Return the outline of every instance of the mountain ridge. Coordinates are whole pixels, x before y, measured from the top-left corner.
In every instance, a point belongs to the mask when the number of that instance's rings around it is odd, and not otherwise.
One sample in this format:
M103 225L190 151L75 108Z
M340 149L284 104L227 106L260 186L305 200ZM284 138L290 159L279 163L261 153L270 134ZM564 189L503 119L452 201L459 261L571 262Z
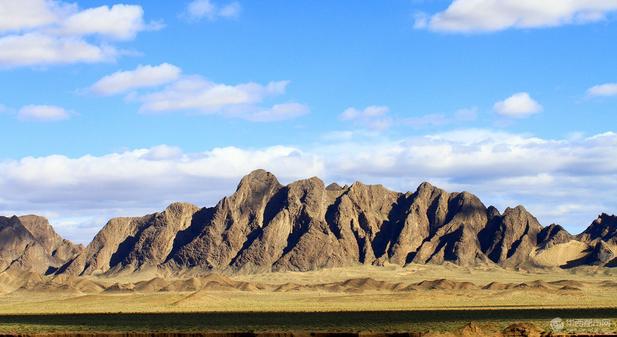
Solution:
M366 185L358 181L346 187L333 183L327 186L317 177L299 180L283 186L271 172L256 170L242 178L235 192L221 199L215 206L202 208L188 203L172 203L164 211L143 216L111 219L86 247L75 245L57 235L46 219L35 216L0 218L0 273L15 268L42 274L77 276L134 272L153 269L175 274L188 270L230 273L250 273L280 271L304 271L366 264L375 265L439 264L448 263L464 266L496 265L505 268L522 269L545 268L568 268L586 265L612 267L617 264L617 217L603 213L582 234L572 235L558 225L543 226L522 206L506 208L502 214L493 206L486 207L478 197L468 192L447 192L426 182L419 185L415 192L393 192L380 185Z

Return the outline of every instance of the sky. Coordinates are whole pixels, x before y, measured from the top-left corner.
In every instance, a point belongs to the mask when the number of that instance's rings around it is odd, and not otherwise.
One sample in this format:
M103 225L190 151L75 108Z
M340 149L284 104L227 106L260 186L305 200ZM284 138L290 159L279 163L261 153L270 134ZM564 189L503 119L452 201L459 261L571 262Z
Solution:
M617 213L617 20L617 0L489 0L245 1L210 0L118 2L110 1L0 0L0 206L0 215L36 213L48 217L60 235L86 244L111 217L140 215L162 210L172 201L186 201L207 207L233 192L240 177L259 167L271 171L284 183L317 175L327 183L377 182L397 191L413 191L425 180L449 191L469 191L502 210L522 204L544 224L558 223L577 234L601 213Z

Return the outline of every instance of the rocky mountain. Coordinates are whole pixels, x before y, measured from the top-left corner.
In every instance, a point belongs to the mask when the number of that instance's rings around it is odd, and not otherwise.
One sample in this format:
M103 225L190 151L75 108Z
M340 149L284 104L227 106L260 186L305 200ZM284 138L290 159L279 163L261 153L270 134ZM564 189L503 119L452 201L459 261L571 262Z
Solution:
M542 249L550 248L556 245L563 244L567 243L574 240L574 236L567 232L562 226L556 224L552 224L546 227L545 227L539 232L537 237L538 241L539 248L544 248Z
M134 218L118 218L110 220L87 247L81 249L58 237L44 219L36 217L0 218L0 271L15 264L44 273L69 276L121 273L152 270L162 273L202 272L247 273L275 271L306 271L324 268L360 265L411 264L436 264L451 263L463 266L497 265L506 268L568 268L582 265L615 266L617 217L602 214L586 231L575 237L558 225L541 226L537 219L522 206L506 209L502 214L493 206L486 207L476 196L467 192L450 193L426 183L421 184L415 192L401 193L391 191L380 185L367 185L357 182L349 186L327 185L315 177L283 185L269 172L257 170L244 177L233 194L224 198L213 207L200 208L187 203L174 203L162 212Z
M617 217L613 215L609 215L605 213L603 213L595 220L592 223L585 231L578 236L581 241L588 242L593 242L601 240L613 244L617 244Z
M46 218L32 215L26 216L0 217L0 272L14 272L29 271L39 274L48 274L55 273L63 265L82 253L84 246L75 245L59 236L53 229Z

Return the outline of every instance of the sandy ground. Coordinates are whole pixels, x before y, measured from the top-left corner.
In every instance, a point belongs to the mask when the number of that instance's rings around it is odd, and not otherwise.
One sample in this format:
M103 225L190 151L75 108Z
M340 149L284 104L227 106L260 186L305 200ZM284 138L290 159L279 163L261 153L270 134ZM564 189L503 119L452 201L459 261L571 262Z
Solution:
M510 308L586 308L617 307L617 270L589 268L570 271L556 270L539 273L533 272L507 271L499 268L471 269L448 265L444 266L415 265L403 268L394 266L342 268L300 273L294 272L232 276L211 275L204 278L164 279L155 277L153 272L108 278L81 279L71 287L33 286L0 295L0 314L33 313L96 313L119 312L185 312L208 311L345 311L485 308L489 309Z

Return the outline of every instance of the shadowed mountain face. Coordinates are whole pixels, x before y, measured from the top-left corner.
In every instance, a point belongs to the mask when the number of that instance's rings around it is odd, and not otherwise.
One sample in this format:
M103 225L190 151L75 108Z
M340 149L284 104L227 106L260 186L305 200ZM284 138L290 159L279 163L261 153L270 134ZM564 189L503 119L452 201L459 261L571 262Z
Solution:
M614 244L617 244L617 217L613 215L610 215L603 213L582 233L578 236L580 240L587 242L591 242L595 241L600 240Z
M29 271L39 274L54 273L60 267L80 254L84 248L61 238L53 229L45 218L32 215L19 217L14 216L10 218L0 216L0 273L7 272Z
M366 264L440 264L448 262L463 266L496 265L509 268L570 267L582 265L613 266L615 262L617 217L602 214L586 231L575 237L556 224L545 228L523 207L507 208L502 215L495 207L487 207L474 195L466 192L450 193L426 183L421 184L415 192L397 193L378 185L367 185L357 182L349 186L327 185L315 177L294 182L284 187L269 171L257 170L242 178L235 193L222 199L215 207L203 208L184 203L174 203L162 212L135 218L119 218L110 220L83 251L62 241L51 229L32 219L0 218L0 268L21 257L9 251L27 251L28 242L33 242L29 260L43 259L46 263L34 264L39 272L51 265L58 267L57 274L76 275L140 271L154 268L171 273L193 270L245 273L276 271L301 271Z

